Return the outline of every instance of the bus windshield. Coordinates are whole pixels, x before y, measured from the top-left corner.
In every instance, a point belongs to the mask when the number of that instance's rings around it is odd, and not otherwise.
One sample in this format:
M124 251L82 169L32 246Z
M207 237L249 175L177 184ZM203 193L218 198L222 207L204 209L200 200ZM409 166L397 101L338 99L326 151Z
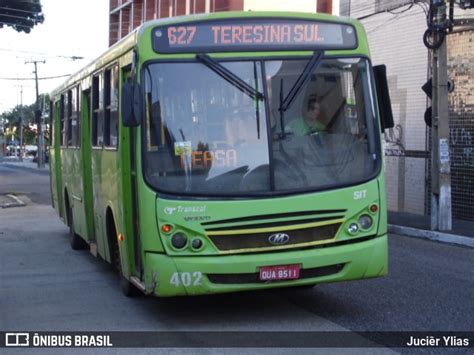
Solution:
M263 93L263 99L250 95L201 62L151 63L145 67L146 122L144 140L144 171L147 182L161 192L213 196L236 196L313 191L359 183L372 177L379 167L378 138L368 60L360 58L324 58L315 68L289 105L282 111L282 102L307 66L307 59L220 61L221 65L244 82L257 93Z

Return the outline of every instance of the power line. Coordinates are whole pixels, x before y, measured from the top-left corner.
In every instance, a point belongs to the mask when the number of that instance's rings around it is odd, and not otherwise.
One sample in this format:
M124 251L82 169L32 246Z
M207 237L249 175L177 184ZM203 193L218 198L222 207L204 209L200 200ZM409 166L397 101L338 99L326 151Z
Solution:
M412 1L402 4L401 4L389 9L386 9L374 12L357 18L358 20L362 20L373 16L382 13L388 13L396 15L400 14L409 10L414 6L416 0L412 0ZM409 5L409 7L405 9L395 13L393 11L401 8L408 5ZM359 12L359 8L358 7L357 12Z
M41 52L36 52L20 50L10 49L0 48L0 51L9 52L13 52L38 55L44 56L48 58L64 58L68 59L77 60L87 59L86 57L78 56L55 55L48 55L47 53Z
M405 11L404 11L397 13L392 17L385 22L378 25L373 28L367 30L367 34L372 33L377 30L381 27L385 26L390 23L398 19L408 17L409 14L406 14ZM400 15L404 14L403 15L403 16Z
M46 80L59 78L66 77L70 76L72 74L65 74L63 75L55 76L38 78L37 80ZM35 80L35 78L12 78L0 77L0 80L14 80L12 81L21 80Z

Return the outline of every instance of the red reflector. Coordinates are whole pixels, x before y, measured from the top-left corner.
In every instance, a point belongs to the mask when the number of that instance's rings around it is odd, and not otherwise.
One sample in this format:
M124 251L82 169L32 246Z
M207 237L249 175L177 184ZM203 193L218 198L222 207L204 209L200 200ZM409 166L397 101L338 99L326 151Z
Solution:
M124 238L123 234L119 234L118 236L118 240L121 241L125 240L124 239Z
M378 210L378 206L374 204L370 206L370 210L372 213L376 213Z

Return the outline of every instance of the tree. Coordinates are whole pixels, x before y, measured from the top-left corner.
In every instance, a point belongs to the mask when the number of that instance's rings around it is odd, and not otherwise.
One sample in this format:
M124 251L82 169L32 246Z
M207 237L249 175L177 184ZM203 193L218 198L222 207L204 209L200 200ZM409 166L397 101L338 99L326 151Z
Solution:
M29 33L34 26L43 22L44 21L44 17L40 0L2 0L0 3L0 28L6 25L11 27L19 32Z
M16 137L19 138L20 126L20 117L23 117L23 132L24 144L36 144L36 139L37 131L33 129L35 122L35 114L36 106L34 103L30 105L18 105L10 111L5 112L0 115L0 120L4 121L4 127L6 132L15 132ZM47 117L49 113L49 94L41 94L39 101L43 110L43 116Z

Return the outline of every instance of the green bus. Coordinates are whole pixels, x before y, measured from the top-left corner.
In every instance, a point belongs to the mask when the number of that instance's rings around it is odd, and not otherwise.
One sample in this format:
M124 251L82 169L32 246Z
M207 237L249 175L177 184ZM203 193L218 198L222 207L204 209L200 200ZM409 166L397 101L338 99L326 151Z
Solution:
M142 25L85 68L72 76L51 94L52 136L50 155L52 203L69 230L72 249L89 249L92 254L109 262L120 275L122 289L127 296L143 293L156 296L196 295L295 286L311 286L321 283L378 277L387 274L387 220L381 131L393 126L385 67L371 65L365 32L359 21L322 14L265 12L227 12L155 20Z

